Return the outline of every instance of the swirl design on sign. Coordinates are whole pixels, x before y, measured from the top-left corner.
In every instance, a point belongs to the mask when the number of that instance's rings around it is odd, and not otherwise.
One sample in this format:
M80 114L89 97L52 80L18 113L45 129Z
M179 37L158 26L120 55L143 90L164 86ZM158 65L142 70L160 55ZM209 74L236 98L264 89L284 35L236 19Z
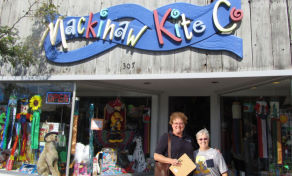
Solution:
M123 34L123 29L121 28L119 29L117 29L114 34L115 34L115 37L121 37Z
M73 26L68 26L65 30L66 35L71 35L73 32Z
M172 9L171 13L171 17L174 19L178 19L180 15L180 11L176 9Z
M102 18L106 18L108 15L108 9L106 8L107 9L102 9L100 12L101 19Z
M237 9L234 7L233 7L230 12L230 17L233 22L238 22L242 20L243 16L243 11L241 9Z

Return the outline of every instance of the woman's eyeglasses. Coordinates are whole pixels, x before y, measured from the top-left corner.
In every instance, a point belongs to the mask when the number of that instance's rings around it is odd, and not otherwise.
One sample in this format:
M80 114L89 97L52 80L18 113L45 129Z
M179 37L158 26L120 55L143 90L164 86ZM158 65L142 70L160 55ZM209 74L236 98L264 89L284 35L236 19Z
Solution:
M204 140L205 141L209 139L207 138L201 138L197 139L200 141Z
M183 123L174 123L172 124L179 126L177 125L183 126L185 124Z

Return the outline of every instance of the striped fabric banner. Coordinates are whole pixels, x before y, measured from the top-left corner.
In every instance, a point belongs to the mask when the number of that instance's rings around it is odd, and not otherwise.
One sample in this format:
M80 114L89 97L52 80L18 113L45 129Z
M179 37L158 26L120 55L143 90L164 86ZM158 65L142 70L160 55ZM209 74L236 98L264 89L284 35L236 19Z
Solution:
M259 117L257 117L258 136L258 150L259 158L268 158L267 141L266 119L263 119Z
M273 156L273 162L277 162L277 164L283 164L283 155L281 139L281 123L279 119L273 118L272 119L271 125L272 127L272 139Z

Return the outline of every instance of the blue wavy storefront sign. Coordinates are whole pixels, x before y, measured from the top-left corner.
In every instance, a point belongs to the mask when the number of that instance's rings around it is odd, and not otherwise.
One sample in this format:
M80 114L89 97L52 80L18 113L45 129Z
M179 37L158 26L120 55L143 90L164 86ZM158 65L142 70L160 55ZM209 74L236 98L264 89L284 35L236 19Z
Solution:
M55 21L51 22L42 37L41 44L43 44L47 58L51 61L57 63L70 63L80 61L95 56L118 45L123 45L143 50L154 51L168 51L186 47L190 47L211 50L223 50L231 52L242 58L242 39L231 34L237 27L238 22L240 22L243 16L240 0L218 0L206 6L198 6L187 3L176 3L167 5L151 11L141 6L134 4L122 4L103 9L98 13L91 13L87 16L79 17L63 17L59 16ZM68 51L68 41L85 39L93 42L84 47ZM64 48L64 51L57 50L60 45Z

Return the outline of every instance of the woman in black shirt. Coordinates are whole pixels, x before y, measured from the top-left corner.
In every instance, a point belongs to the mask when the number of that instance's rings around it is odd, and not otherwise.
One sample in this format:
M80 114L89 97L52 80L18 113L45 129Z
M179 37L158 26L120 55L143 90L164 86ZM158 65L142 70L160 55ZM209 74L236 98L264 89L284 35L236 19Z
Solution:
M180 112L175 112L171 114L169 123L172 127L172 131L169 132L171 140L171 157L172 158L168 157L168 133L163 134L160 138L156 147L154 155L154 160L159 162L166 163L177 166L179 163L178 158L180 158L185 152L191 159L193 158L194 144L194 143L191 137L184 132L185 126L187 123L187 119L188 119L184 113Z

